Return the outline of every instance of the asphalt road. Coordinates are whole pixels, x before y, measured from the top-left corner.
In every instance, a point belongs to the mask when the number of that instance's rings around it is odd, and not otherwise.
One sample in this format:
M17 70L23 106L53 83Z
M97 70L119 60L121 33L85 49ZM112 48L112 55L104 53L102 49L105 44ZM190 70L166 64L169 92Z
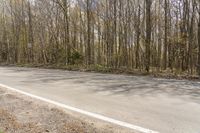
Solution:
M185 81L162 79L158 79L150 77L117 75L92 73L78 72L72 72L60 70L37 69L33 68L2 67L1 67L0 68L0 83L32 94L59 102L91 112L99 114L122 121L126 122L163 133L200 133L200 82Z

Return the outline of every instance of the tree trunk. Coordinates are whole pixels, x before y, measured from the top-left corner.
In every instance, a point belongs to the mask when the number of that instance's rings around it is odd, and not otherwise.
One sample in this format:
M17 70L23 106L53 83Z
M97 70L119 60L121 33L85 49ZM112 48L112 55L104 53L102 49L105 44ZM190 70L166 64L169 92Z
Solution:
M199 22L198 22L198 65L197 66L198 75L200 76L200 11L199 12L198 14L199 14ZM200 10L200 9L199 9Z
M90 16L91 12L90 10L91 6L91 0L87 0L87 65L91 65L92 61L91 60L91 26L90 28L91 24L90 26L91 22L91 14Z
M165 9L165 33L164 37L165 35L164 40L164 48L163 63L163 69L166 70L167 66L167 55L168 41L168 4L167 0L165 0L164 9L165 7L164 11Z
M146 59L145 63L146 71L149 72L150 68L150 52L151 38L151 8L152 0L146 0Z
M140 65L139 57L139 53L140 41L140 32L141 34L140 29L140 6L139 4L138 14L137 27L136 26L137 30L137 38L136 51L136 55L135 59L136 63L136 69L138 69Z

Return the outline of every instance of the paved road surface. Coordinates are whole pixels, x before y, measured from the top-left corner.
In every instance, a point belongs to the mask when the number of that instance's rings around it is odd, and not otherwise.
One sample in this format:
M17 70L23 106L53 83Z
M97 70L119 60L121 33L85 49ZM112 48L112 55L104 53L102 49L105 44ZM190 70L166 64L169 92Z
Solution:
M184 81L161 79L157 79L149 77L116 75L108 74L89 73L81 72L73 72L58 70L37 69L29 68L5 67L0 67L0 83L32 94L46 98L85 110L107 116L118 120L123 121L162 133L200 133L200 82Z

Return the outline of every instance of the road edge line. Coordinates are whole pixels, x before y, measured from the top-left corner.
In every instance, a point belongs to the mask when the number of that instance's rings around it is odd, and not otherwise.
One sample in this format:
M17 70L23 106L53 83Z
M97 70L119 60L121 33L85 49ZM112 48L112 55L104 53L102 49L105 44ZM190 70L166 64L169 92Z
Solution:
M61 103L48 99L38 96L22 91L6 85L2 84L0 84L0 87L3 88L14 91L21 94L28 96L32 98L37 99L44 102L52 104L65 109L82 114L90 117L104 121L110 123L123 127L128 128L133 130L138 131L142 133L159 133L159 132L148 129L138 126L125 122L113 119L114 118L111 118L101 115L94 113L93 113L83 110Z

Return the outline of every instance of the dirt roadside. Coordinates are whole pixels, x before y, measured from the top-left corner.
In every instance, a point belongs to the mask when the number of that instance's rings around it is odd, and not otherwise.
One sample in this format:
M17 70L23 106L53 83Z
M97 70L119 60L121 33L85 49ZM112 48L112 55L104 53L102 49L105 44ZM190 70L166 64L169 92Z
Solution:
M119 128L113 127L110 125L103 124L103 125L94 122L90 122L87 120L85 121L77 117L67 113L62 110L37 100L29 98L25 96L0 88L0 133L49 133L47 132L54 133L98 133L129 132L124 129L124 130Z
M135 69L119 68L120 69L110 68L105 68L101 66L94 66L84 67L73 65L65 66L53 65L35 64L20 64L22 65L14 64L10 64L0 63L0 66L3 67L14 67L31 68L50 69L65 70L70 71L89 72L94 73L111 74L122 75L141 76L149 76L153 78L172 79L183 80L196 81L200 81L200 77L198 75L192 74L193 75L186 73L188 72L179 72L173 71L168 69L164 71L152 70L148 74L147 72Z

